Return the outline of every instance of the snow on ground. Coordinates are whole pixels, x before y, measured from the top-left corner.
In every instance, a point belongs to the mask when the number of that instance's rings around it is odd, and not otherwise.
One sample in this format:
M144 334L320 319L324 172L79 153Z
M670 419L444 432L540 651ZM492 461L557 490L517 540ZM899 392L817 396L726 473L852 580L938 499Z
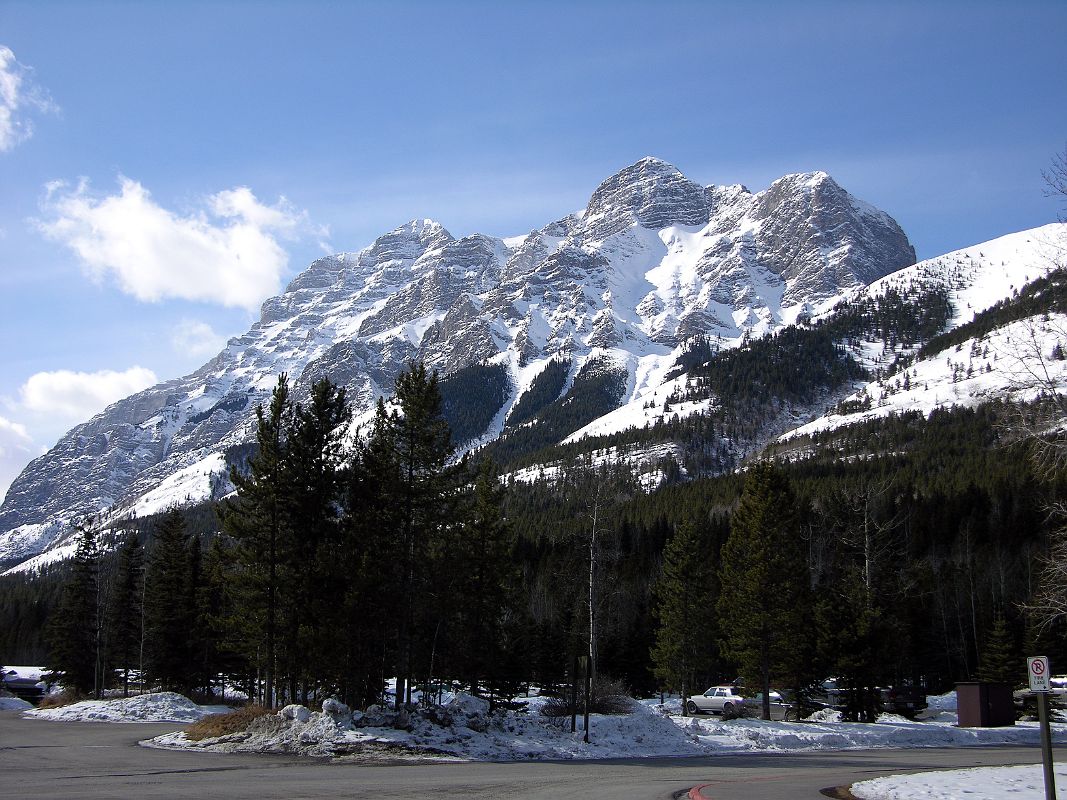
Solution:
M881 777L851 785L851 792L861 800L962 800L979 797L983 800L1038 800L1045 796L1043 770L1040 764L1021 766L989 767ZM1055 777L1057 787L1067 786L1067 764L1056 764ZM1058 787L1058 796L1064 797L1063 789Z
M725 753L931 747L1003 744L1039 744L1038 724L1027 722L1004 728L957 728L946 697L944 709L936 709L933 721L910 721L894 715L883 715L877 724L844 723L829 715L798 723L770 722L754 719L723 720L714 716L681 717L679 700L634 702L631 714L591 716L590 743L586 745L580 720L577 732L571 734L569 717L551 718L538 713L544 702L541 698L528 698L528 713L496 711L489 714L487 701L460 694L444 705L422 709L400 718L392 711L375 708L353 714L337 703L329 712L312 712L300 706L289 706L280 713L260 718L246 732L194 742L177 732L143 742L146 746L231 752L295 752L324 757L373 752L465 760L515 760L615 758L712 755ZM1054 724L1054 740L1067 743L1067 724Z
M129 723L167 722L184 723L194 722L209 714L229 711L225 706L199 706L184 696L171 692L160 692L120 699L84 701L61 707L48 709L34 709L26 712L23 716L56 721L79 721Z
M0 693L0 711L25 711L33 708L32 704L17 697Z

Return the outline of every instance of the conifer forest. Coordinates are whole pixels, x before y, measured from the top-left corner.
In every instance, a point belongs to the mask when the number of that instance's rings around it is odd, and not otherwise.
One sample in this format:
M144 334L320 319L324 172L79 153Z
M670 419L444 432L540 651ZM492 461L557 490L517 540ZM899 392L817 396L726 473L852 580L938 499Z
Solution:
M458 458L447 411L448 383L415 362L396 379L394 399L379 402L371 425L349 438L350 407L344 391L323 378L298 402L281 374L268 406L257 409L257 441L230 454L233 493L225 500L129 521L123 539L103 547L89 521L80 527L76 557L29 579L17 575L0 578L0 649L10 663L42 663L86 695L139 682L208 699L230 685L267 706L337 697L355 707L384 702L392 678L401 689L387 702L410 703L411 693L463 687L499 704L532 684L563 695L579 677L579 658L591 658L595 682L638 694L699 692L712 683L740 678L750 687L805 688L833 674L855 687L910 684L941 692L959 680L1018 674L1025 653L1038 649L1067 664L1064 630L1041 611L1041 598L1057 591L1047 565L1060 523L1052 509L1065 490L1061 471L1041 468L1041 442L1018 434L1011 421L1041 411L993 403L979 407L900 415L810 437L804 459L779 451L743 470L645 488L627 467L570 455L557 475L517 482L482 452Z

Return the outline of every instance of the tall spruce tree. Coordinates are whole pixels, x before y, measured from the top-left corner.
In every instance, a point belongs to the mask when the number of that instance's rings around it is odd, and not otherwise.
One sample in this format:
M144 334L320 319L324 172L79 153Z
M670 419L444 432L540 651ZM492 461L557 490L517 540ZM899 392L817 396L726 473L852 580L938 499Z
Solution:
M284 628L294 646L290 676L290 694L295 696L297 679L301 680L303 701L312 686L336 688L337 638L335 630L340 621L337 600L343 593L346 578L340 537L343 487L345 482L344 465L347 455L344 440L351 414L345 391L324 378L313 384L307 403L296 405L286 438L288 446L284 466L286 491L283 511L292 540L283 551L291 579L287 584Z
M763 693L762 718L770 719L769 694L773 674L777 674L793 683L799 683L803 666L797 659L797 640L804 636L810 614L811 599L807 566L801 550L796 501L788 476L771 463L758 463L748 471L738 507L732 519L731 532L720 554L718 614L721 622L723 654L737 663L748 686L760 688Z
M481 465L469 500L464 522L457 530L458 536L451 554L452 570L459 575L454 592L457 605L454 625L457 630L453 644L458 671L476 694L483 683L489 691L491 704L514 682L513 663L509 658L510 650L521 650L521 643L515 635L518 626L519 605L516 590L519 576L513 558L515 537L502 512L504 489L497 479L492 463L486 459Z
M370 433L366 440L358 443L351 464L345 502L346 514L342 563L348 577L340 604L343 615L344 646L340 668L341 686L345 703L366 705L382 701L386 678L397 674L396 610L402 606L401 593L403 548L397 533L401 526L401 510L398 506L400 467L392 440L392 427L383 401L379 399Z
M77 692L99 695L103 688L103 658L99 571L99 551L93 521L89 519L77 524L77 546L58 606L48 624L49 658L47 668L63 685Z
M655 644L651 652L655 675L666 688L680 690L683 701L694 691L698 676L705 676L713 667L716 657L715 639L718 633L715 614L716 580L713 555L709 537L701 535L692 521L687 519L678 525L664 550L662 572L653 589L658 626L655 633ZM683 704L683 713L688 715L688 710Z
M1025 663L1019 653L1016 639L1003 613L999 613L995 616L993 625L988 633L982 650L978 673L979 681L1005 683L1011 685L1019 683L1025 671Z
M107 647L110 663L122 673L123 697L129 696L129 678L131 669L140 669L139 650L142 620L142 591L144 576L144 552L136 533L130 532L124 541L119 552L117 571L111 589L107 611Z
M246 631L247 656L264 678L261 701L270 708L275 704L279 636L278 613L279 591L284 575L281 555L289 537L285 509L288 473L286 469L288 450L287 434L292 410L287 374L282 373L278 379L267 410L257 405L256 451L242 470L238 464L231 465L230 477L237 490L237 498L221 510L224 528L237 544L239 552L236 560L242 567L234 575L242 589L234 617L240 619Z
M885 626L879 611L871 602L861 569L842 570L831 586L825 588L815 610L814 629L819 662L823 673L837 676L839 684L845 691L844 718L853 722L876 722L880 697L877 687L879 672L885 668L882 658L888 644Z
M398 555L400 603L397 613L398 671L397 706L410 701L416 661L420 656L427 669L441 610L425 600L431 596L427 582L442 575L433 568L433 561L444 554L438 549L442 533L455 523L457 497L454 490L461 467L449 466L454 450L448 425L442 414L442 401L436 372L428 374L423 363L412 362L396 379L396 399L401 407L389 414L386 421L397 467L396 501L399 512L400 551Z
M185 691L191 689L194 682L191 672L192 630L195 614L190 588L192 579L184 515L181 510L174 508L164 514L158 524L147 570L144 596L145 638L144 669L148 681L169 690Z

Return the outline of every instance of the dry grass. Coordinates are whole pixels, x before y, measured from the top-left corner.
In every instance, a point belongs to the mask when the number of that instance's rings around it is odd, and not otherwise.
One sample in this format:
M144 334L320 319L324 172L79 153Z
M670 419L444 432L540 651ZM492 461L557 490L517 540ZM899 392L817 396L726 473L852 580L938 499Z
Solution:
M47 694L43 696L37 706L40 709L46 709L57 708L73 704L88 699L88 696L74 690L67 689L57 694Z
M271 709L256 705L250 705L226 713L209 715L187 727L184 732L187 738L194 741L222 736L243 731L256 719L275 712Z

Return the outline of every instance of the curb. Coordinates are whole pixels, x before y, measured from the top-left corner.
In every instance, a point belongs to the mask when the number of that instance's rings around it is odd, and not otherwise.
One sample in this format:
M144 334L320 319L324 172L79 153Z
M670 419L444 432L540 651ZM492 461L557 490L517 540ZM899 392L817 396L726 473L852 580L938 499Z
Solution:
M820 790L820 793L827 797L837 800L859 800L851 793L851 785L832 787Z
M837 800L859 800L850 791L851 785L846 786L832 787L820 790L820 793L827 797ZM713 800L713 798L703 794L703 790L713 784L703 784L690 788L685 796L690 800Z

